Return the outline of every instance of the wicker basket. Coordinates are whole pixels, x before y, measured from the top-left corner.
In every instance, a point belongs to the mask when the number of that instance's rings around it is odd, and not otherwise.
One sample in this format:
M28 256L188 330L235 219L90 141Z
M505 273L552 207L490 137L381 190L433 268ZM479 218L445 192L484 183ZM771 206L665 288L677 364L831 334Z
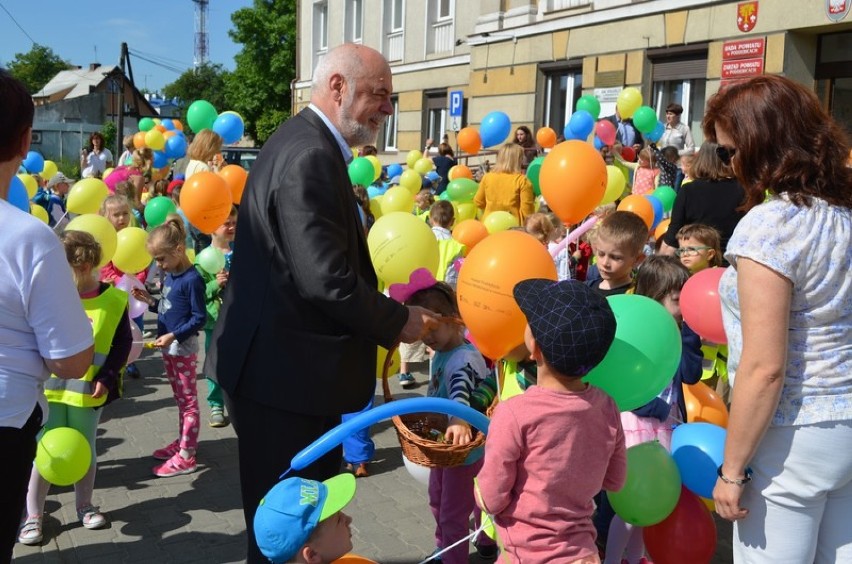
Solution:
M473 439L468 445L456 445L444 443L442 439L448 425L448 418L445 414L427 413L414 413L394 417L392 419L403 454L411 461L424 467L453 467L463 465L472 451L484 445L485 435L474 428L472 429ZM394 345L388 352L382 371L382 380L384 399L386 403L394 400L388 382L388 374L393 354L398 345ZM429 432L437 433L436 440L429 439L419 434Z

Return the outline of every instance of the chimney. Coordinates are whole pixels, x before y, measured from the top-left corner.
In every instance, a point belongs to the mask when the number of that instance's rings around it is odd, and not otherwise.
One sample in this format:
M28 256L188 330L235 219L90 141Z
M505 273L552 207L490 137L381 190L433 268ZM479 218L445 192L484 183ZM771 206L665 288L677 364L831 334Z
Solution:
M94 71L100 67L102 65L99 63L91 63L90 62L88 71Z

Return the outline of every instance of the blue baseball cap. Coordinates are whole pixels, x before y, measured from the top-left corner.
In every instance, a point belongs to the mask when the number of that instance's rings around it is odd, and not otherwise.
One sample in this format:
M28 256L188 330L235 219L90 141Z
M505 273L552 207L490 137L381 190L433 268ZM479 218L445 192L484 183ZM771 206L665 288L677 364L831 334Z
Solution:
M568 376L583 376L602 361L615 338L616 320L607 300L597 292L583 283L575 280L569 280L558 282L546 279L530 279L519 282L514 288L513 293L516 301L526 317L532 333L547 363L561 374Z
M254 532L257 544L262 554L274 563L288 562L307 541L319 523L342 510L354 498L356 486L354 474L341 474L323 482L296 477L289 478L279 482L261 499L254 518Z

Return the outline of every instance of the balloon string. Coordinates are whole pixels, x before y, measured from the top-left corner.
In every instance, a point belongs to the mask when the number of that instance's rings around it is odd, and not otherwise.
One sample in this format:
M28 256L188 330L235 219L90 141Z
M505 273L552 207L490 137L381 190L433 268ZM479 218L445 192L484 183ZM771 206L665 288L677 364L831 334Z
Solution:
M438 552L434 553L417 564L425 564L434 560L440 560L440 556L459 545L477 536L481 532L492 522L491 515L484 513L485 517L479 527L475 531L459 540L450 546L444 548Z
M562 241L557 244L551 252L551 256L555 258L556 256L570 244L575 242L595 225L598 220L598 216L592 216L564 237Z

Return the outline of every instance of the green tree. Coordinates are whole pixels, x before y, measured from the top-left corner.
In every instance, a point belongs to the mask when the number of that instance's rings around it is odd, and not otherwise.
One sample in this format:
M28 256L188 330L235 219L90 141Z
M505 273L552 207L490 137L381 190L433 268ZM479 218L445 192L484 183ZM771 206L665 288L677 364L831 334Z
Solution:
M290 115L291 104L290 85L295 76L296 36L296 2L264 0L254 0L254 7L236 10L231 16L233 27L229 32L230 37L244 48L235 56L236 68L226 79L228 98L232 104L232 108L244 117L246 133L259 143L263 143L274 131L279 124Z
M104 139L104 147L112 151L116 150L116 144L117 126L112 120L103 124L100 132ZM118 155L114 155L114 158L118 159Z
M71 64L64 60L49 47L38 44L34 44L30 51L23 53L16 53L8 65L8 71L26 86L31 95L41 90L58 72L71 68Z
M190 69L183 73L176 81L165 86L163 92L166 98L179 98L182 110L186 109L191 103L197 100L205 100L209 102L220 112L230 109L226 100L226 91L225 82L228 72L224 70L222 64L207 64L195 69Z

